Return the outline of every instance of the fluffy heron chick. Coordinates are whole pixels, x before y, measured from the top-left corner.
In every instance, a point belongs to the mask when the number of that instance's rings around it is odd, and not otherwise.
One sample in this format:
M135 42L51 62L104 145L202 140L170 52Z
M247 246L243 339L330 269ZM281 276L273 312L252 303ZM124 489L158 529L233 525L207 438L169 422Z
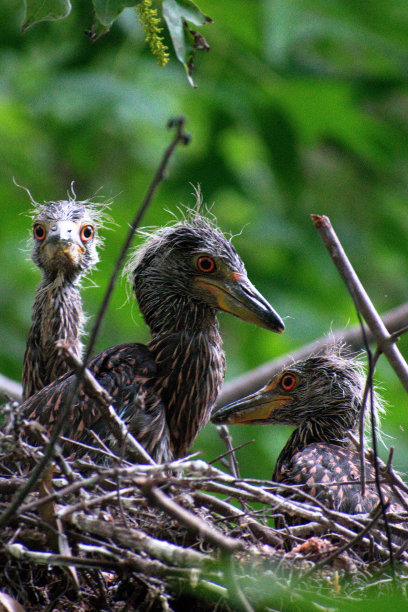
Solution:
M88 202L69 199L34 206L32 236L33 243L31 257L35 265L40 269L42 276L41 281L37 289L32 310L32 323L29 333L24 358L22 379L24 400L67 372L68 368L56 347L57 341L63 341L71 346L77 357L82 355L81 337L84 321L80 291L80 280L91 271L99 260L97 249L101 242L98 231L103 218L102 206Z
M375 475L372 466L366 465L367 484L365 497L361 497L360 457L347 435L349 431L357 434L365 384L365 375L360 363L343 352L337 346L330 351L293 364L275 376L259 391L214 411L211 419L213 423L280 424L295 426L294 430L279 456L272 476L273 480L290 485L301 485L304 491L338 510L352 514L370 511L378 502L378 493L373 482ZM381 400L375 395L376 413L382 412ZM394 498L389 488L384 485L386 497Z

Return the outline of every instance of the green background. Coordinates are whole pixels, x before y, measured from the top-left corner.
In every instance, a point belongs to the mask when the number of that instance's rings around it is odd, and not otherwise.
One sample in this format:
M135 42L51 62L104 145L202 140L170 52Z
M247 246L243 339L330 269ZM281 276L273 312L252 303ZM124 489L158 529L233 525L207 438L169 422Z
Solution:
M331 330L357 323L354 307L310 220L310 212L327 214L363 283L380 313L407 301L408 73L408 4L404 1L250 1L244 2L199 0L199 7L216 22L201 29L212 49L196 56L196 90L188 85L183 68L173 56L168 67L160 68L150 54L133 10L127 9L105 37L92 44L84 34L93 20L87 2L73 2L72 14L61 22L36 24L22 36L23 2L15 0L0 5L0 200L1 204L0 297L0 373L19 380L38 272L30 262L27 241L30 234L29 198L12 180L29 188L37 202L64 198L72 180L80 200L98 193L114 200L110 213L117 225L107 232L101 263L82 292L90 328L132 216L139 205L170 136L164 128L169 117L183 113L193 139L190 147L176 151L168 178L161 187L143 222L146 226L168 223L180 204L192 204L192 184L199 184L222 229L237 235L233 241L244 260L251 280L285 319L287 331L279 337L221 313L220 320L226 353L228 381L271 358L287 354ZM238 453L241 471L246 476L269 477L276 456L288 435L287 427L231 427L235 444L254 438L257 442ZM382 358L375 378L390 406L383 427L396 447L395 466L408 471L407 397L395 375ZM148 341L148 332L132 300L127 300L124 280L116 288L99 340L97 349L125 341ZM213 425L205 427L194 446L209 461L224 450ZM408 356L408 340L401 339L401 351Z

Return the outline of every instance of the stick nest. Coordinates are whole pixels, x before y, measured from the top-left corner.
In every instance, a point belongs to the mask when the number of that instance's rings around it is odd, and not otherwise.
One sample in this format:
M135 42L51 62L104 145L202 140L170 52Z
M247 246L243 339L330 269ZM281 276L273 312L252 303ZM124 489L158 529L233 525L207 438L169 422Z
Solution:
M345 610L347 602L363 602L372 596L387 597L408 579L408 565L406 516L387 513L393 540L394 566L389 565L390 553L380 508L375 508L370 515L349 515L331 510L292 487L290 491L270 482L240 478L199 459L189 458L164 465L143 465L129 462L101 448L80 458L76 456L76 443L65 443L64 451L56 447L54 459L8 517L5 513L23 487L27 487L33 467L41 458L48 440L38 424L18 419L18 410L13 409L7 425L0 434L0 563L3 569L0 580L0 609L13 610L38 611L62 610L66 612L82 610L116 611L135 610L145 611L316 610ZM382 465L382 477L406 500L406 495L393 471ZM30 444L34 433L41 442L37 445ZM302 502L293 500L293 493L304 498Z

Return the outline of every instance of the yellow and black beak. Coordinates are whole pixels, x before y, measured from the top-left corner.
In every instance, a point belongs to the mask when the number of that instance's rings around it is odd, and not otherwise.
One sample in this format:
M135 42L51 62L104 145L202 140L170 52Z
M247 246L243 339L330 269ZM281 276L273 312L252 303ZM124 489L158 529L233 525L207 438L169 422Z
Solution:
M254 286L245 275L237 273L231 273L228 278L200 277L196 279L197 284L208 291L213 294L220 309L233 315L245 321L278 333L282 333L285 328L283 321L269 303Z
M267 385L258 391L244 398L238 400L215 410L212 415L211 420L214 424L264 424L283 423L284 421L279 414L280 408L285 406L293 401L292 397L286 394L275 385Z

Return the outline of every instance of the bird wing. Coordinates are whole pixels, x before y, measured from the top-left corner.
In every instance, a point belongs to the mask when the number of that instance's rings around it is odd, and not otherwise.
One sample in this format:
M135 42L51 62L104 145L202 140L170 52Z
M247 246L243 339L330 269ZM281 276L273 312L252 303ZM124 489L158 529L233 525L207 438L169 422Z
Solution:
M361 494L360 461L360 455L353 449L333 444L316 443L308 445L296 453L279 467L274 475L274 479L285 484L302 485L302 490L311 495L331 508L350 514L369 512L380 500L374 483L375 475L373 467L366 464L366 490L364 498ZM393 499L392 491L384 484L383 491L386 499ZM295 496L300 500L300 496Z
M156 365L148 348L144 344L134 343L118 345L102 351L90 361L88 368L112 398L112 403L118 413L128 425L130 431L145 447L148 452L152 452L151 428L161 431L161 439L165 438L166 423L164 413L164 408L158 397L150 392L150 382L156 373ZM36 419L50 430L57 419L67 399L75 376L69 372L31 397L22 405L24 416L29 419ZM65 436L88 443L95 443L89 430L93 431L106 441L110 441L110 434L97 406L97 402L82 390L78 400L68 413L64 429Z

